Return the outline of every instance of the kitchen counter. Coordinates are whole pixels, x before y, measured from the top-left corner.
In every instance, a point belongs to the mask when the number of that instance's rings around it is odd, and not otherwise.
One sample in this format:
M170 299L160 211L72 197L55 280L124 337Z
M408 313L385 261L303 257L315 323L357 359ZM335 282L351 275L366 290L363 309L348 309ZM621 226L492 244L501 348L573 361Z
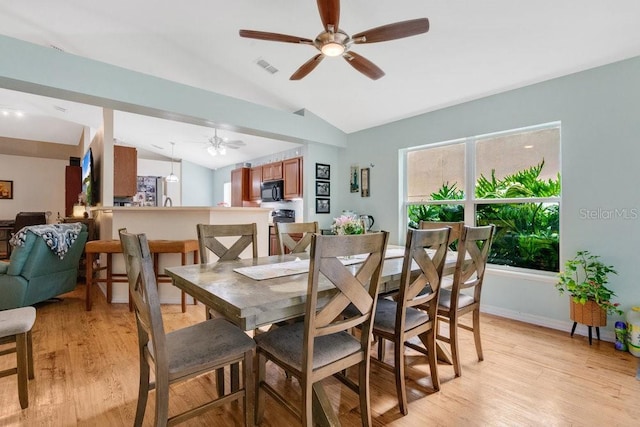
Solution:
M174 240L197 239L196 224L228 224L257 223L258 256L268 256L269 219L272 209L268 208L236 207L133 207L111 206L113 207L95 207L90 210L98 225L100 239L119 239L118 230L123 228L132 233L145 233L148 239L161 239ZM180 299L180 292L170 284L160 283L160 296L161 302L167 302L178 303ZM113 283L113 302L128 302L128 287L126 283ZM167 254L161 257L159 271L163 271L164 267L180 265L181 261L179 255ZM124 272L124 264L121 257L114 257L114 272ZM242 259L252 257L250 249L241 255Z

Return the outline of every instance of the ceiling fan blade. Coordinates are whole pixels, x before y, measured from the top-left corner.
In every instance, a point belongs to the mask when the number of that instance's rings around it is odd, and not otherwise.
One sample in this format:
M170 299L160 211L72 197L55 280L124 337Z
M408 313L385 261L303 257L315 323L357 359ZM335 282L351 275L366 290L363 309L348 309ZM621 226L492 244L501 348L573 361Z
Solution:
M224 145L229 148L236 149L237 149L246 145L243 141L239 140L234 140L232 141L228 141L223 143L222 145Z
M313 45L313 41L309 39L300 37L276 33L258 31L250 30L243 30L239 30L239 34L241 37L257 39L262 40L282 42L290 43L303 44L308 44Z
M317 0L317 4L321 19L323 24L326 31L329 31L329 26L333 26L333 31L337 32L339 26L340 8L340 0Z
M299 80L303 78L316 68L319 63L324 59L324 55L321 53L315 56L306 62L294 72L290 78L290 80Z
M367 59L360 55L352 51L342 54L346 61L353 67L360 72L373 80L376 80L384 76L386 74L380 68Z
M354 43L372 43L386 41L403 38L427 32L429 29L429 20L426 18L419 18L421 19L408 20L382 26L367 30L352 36Z

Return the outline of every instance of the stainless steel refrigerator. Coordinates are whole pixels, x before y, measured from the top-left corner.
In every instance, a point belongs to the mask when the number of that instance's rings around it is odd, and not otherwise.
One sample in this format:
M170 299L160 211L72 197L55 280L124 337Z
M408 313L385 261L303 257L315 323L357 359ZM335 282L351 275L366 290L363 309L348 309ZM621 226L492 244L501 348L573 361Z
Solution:
M144 197L144 206L162 206L163 202L164 188L164 181L162 177L152 176L137 176L137 190L140 198Z

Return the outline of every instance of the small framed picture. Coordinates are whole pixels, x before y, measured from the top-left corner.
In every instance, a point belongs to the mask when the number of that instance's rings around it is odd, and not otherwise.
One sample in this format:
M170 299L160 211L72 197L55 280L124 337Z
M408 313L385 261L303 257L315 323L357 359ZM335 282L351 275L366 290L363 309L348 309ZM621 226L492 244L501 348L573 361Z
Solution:
M316 181L316 196L327 197L331 196L330 195L330 182L328 181Z
M330 180L330 165L326 164L324 164L316 163L316 179L325 180Z
M362 168L361 171L361 197L369 197L370 195L370 169L368 168Z
M13 181L7 180L0 180L0 199L13 199Z
M316 198L316 213L330 213L330 199L326 198Z
M352 193L356 193L360 191L359 184L359 167L354 165L350 167L350 192Z

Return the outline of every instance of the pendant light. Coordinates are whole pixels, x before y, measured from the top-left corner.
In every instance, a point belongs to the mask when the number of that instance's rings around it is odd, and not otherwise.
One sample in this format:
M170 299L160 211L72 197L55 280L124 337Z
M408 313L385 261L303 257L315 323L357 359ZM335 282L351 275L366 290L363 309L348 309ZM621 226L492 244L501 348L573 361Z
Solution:
M165 177L165 181L169 183L174 183L179 182L179 178L175 175L173 170L174 158L173 159L174 154L174 150L175 142L169 142L172 146L171 159L171 173L167 176Z

